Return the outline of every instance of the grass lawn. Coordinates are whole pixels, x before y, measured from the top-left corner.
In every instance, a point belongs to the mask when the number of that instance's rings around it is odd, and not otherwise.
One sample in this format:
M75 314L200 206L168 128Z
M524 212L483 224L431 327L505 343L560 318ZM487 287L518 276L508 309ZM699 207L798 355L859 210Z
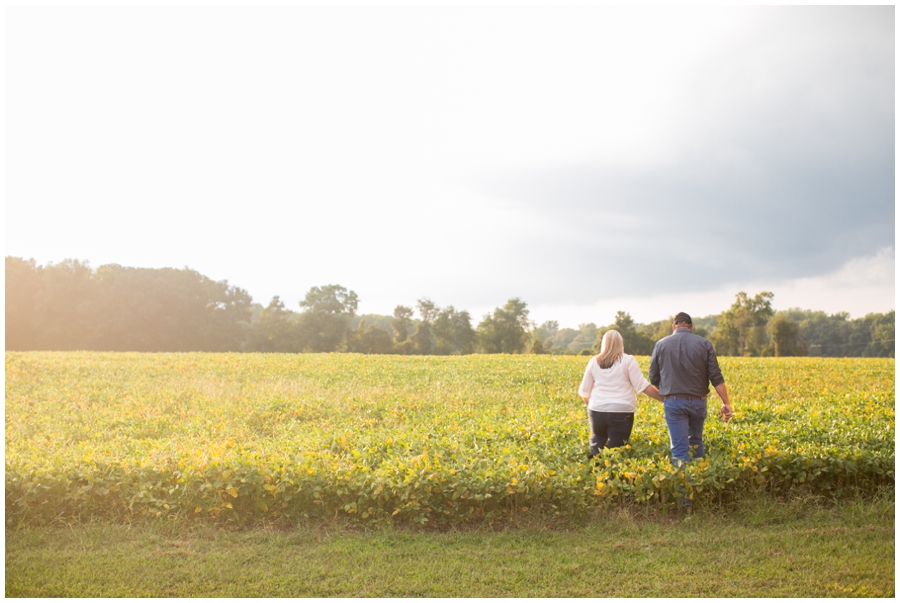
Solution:
M894 494L892 489L873 500L823 504L812 498L778 501L760 497L727 509L707 509L694 515L648 514L622 508L584 523L560 525L532 517L501 529L473 528L439 532L384 526L357 528L335 524L299 526L289 530L268 528L233 531L196 524L175 523L60 525L50 527L6 526L6 597L274 597L371 597L394 596L443 597L751 597L894 596Z

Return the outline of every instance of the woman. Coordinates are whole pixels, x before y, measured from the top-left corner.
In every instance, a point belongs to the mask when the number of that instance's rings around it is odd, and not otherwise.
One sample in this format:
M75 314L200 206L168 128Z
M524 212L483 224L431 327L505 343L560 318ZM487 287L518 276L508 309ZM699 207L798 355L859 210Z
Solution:
M578 393L585 401L591 425L590 450L589 459L597 454L600 448L613 448L622 446L630 438L636 409L636 392L639 391L657 400L664 401L657 388L645 379L634 357L624 353L624 341L619 331L609 330L602 337L600 355L590 358Z

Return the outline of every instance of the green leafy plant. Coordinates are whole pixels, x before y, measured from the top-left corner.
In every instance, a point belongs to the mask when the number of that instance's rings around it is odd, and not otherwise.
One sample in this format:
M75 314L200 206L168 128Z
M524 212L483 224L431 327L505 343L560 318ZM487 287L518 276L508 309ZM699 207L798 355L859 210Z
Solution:
M872 490L894 483L894 364L890 359L723 358L721 362L737 415L728 425L716 420L713 395L705 435L709 455L679 470L671 465L662 406L642 395L631 440L624 448L604 451L590 465L586 459L588 427L583 403L576 393L585 360L577 357L534 355L480 355L453 357L257 354L26 353L6 355L6 517L10 521L46 521L61 517L124 519L142 517L245 523L334 517L431 525L503 521L527 512L566 516L624 502L664 508L673 505L685 494L701 504L718 504L756 491L786 493L798 488L834 496Z

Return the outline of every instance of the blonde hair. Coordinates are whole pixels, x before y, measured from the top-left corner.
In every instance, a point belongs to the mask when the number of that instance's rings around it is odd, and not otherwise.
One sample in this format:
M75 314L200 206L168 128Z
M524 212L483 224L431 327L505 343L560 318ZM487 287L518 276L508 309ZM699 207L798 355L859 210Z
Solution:
M607 369L611 367L619 361L624 353L624 342L620 333L615 330L608 330L602 337L600 354L595 357L600 368Z

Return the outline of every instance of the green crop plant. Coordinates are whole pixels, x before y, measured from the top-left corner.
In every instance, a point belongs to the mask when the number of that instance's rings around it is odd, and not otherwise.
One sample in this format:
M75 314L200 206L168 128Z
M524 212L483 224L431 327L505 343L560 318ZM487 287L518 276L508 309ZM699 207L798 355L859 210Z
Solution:
M206 520L241 523L339 518L435 525L502 521L524 512L566 516L622 503L671 508L685 492L700 504L716 505L759 490L785 494L798 488L834 496L875 490L894 483L894 364L892 359L720 358L736 413L727 425L716 418L717 400L713 394L705 431L708 455L679 470L670 463L667 434L661 404L641 395L630 444L587 461L588 426L584 405L576 393L586 357L521 355L480 355L449 357L369 356L350 354L233 354L41 353L6 354L6 522L104 518L160 517L178 521ZM645 373L650 359L638 358Z

